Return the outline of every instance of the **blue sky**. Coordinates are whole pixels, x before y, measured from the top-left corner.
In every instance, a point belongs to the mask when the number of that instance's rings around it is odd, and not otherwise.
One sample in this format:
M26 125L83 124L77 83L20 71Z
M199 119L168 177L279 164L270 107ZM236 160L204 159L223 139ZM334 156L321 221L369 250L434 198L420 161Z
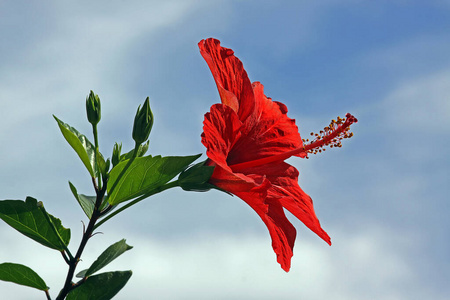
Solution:
M203 114L220 99L210 72L198 51L197 42L208 37L218 38L242 60L251 80L263 82L266 95L287 105L303 136L326 126L331 119L351 111L360 121L352 128L356 136L337 149L303 160L288 160L300 170L300 185L313 199L320 222L332 238L333 246L328 246L299 222L291 218L298 231L291 271L286 274L276 262L267 230L256 214L242 200L218 192L194 193L172 190L141 202L102 227L103 234L92 239L83 258L84 267L89 266L105 247L123 238L135 247L109 266L109 270L134 270L132 277L117 299L395 299L447 299L450 289L446 280L450 277L448 228L450 161L447 154L450 142L450 1L223 1L182 0L176 1L80 1L71 4L54 1L39 4L23 1L0 1L0 104L1 144L0 199L24 199L28 194L44 202L48 211L62 220L64 225L72 229L72 250L80 240L84 215L71 195L67 183L68 179L83 193L91 193L90 178L59 132L52 113L89 136L90 128L85 120L84 99L92 88L102 99L103 118L99 128L101 151L109 156L114 142L122 142L126 150L132 148L131 127L136 108L149 95L155 118L149 153L156 155L188 155L206 152L200 142ZM66 270L61 256L16 233L5 224L0 224L0 260L29 265L45 279L54 298L62 285ZM42 297L39 291L0 282L0 290L5 299L26 299Z

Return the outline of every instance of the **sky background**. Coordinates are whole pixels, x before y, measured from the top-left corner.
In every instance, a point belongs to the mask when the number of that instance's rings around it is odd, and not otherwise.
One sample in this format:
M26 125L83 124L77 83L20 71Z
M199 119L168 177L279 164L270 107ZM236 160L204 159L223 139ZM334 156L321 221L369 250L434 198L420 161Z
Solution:
M0 199L21 199L31 196L43 201L47 210L72 230L71 250L76 251L86 219L67 186L68 179L84 194L93 194L89 174L60 134L52 113L91 138L91 129L85 117L85 98L91 88L102 99L102 120L99 126L100 151L110 157L114 142L122 142L124 150L132 149L131 128L137 106L149 95L155 119L149 152L153 155L189 155L206 152L200 141L203 117L211 105L220 101L213 78L196 45L203 38L216 37L242 60L251 80L263 82L266 95L286 104L303 137L328 125L330 120L351 111L360 121L353 127L354 138L345 141L344 147L313 156L309 160L289 159L300 171L299 185L313 198L317 215L334 244L330 247L298 221L289 216L298 232L290 273L284 272L277 263L266 226L243 201L220 192L190 193L178 189L170 190L137 204L100 228L102 232L89 242L79 268L87 268L106 247L124 237L133 247L104 270L133 270L133 277L115 299L325 299L344 300L448 299L450 271L449 213L450 173L450 1L359 1L355 0L293 1L165 1L45 1L0 1ZM21 263L31 267L44 278L54 299L63 284L67 267L59 254L21 235L2 222L0 226L0 261ZM5 300L45 299L43 292L0 281L0 293Z

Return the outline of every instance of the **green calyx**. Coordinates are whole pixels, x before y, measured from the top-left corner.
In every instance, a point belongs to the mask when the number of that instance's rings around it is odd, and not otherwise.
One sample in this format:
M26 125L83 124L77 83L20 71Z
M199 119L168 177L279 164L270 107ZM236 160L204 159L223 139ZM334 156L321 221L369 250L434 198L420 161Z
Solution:
M190 191L195 191L200 192L209 190L216 187L208 182L210 178L213 173L215 166L209 166L205 165L206 161L198 163L185 170L180 174L178 179L179 185L183 190Z

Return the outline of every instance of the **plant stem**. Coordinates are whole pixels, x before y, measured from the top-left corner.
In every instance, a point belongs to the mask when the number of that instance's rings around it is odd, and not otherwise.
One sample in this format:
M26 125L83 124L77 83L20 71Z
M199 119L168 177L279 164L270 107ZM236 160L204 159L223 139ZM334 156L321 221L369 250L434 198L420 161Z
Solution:
M102 187L101 177L101 173L98 164L98 159L97 155L99 152L98 135L97 128L97 124L93 124L92 127L93 127L93 131L95 150L94 156L95 158L95 164L97 168L98 172L98 188L101 189ZM95 170L94 171L95 173Z
M121 207L116 210L104 218L94 226L94 229L96 229L111 218L113 217L124 210L137 203L153 195L161 192L170 188L176 187L179 186L178 181L179 180L177 180L158 187L141 196Z
M84 233L78 249L74 257L70 259L69 264L69 269L66 278L65 283L58 296L55 300L63 300L72 289L76 287L72 281L78 262L79 262L84 249L88 241L92 235L95 228L95 224L100 216L100 206L106 192L106 183L103 189L97 190L97 196L95 205L94 210L88 225Z

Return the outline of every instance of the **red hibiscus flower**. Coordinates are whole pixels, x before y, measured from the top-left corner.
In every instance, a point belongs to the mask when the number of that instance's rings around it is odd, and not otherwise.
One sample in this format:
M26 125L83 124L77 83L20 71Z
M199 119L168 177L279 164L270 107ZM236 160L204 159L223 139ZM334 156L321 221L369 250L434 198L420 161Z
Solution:
M296 168L283 161L292 156L307 157L308 153L315 153L322 150L324 146L339 147L342 138L350 137L349 126L358 120L348 113L345 119L334 121L305 146L294 120L287 117L287 107L279 102L273 101L264 95L262 83L257 82L251 83L241 61L235 56L232 50L220 46L220 41L213 39L200 41L199 46L201 54L208 64L216 83L222 103L213 105L205 117L202 138L203 145L207 148L208 164L215 167L210 183L241 198L259 215L269 230L272 241L272 246L277 256L277 261L285 271L289 271L296 233L295 229L285 216L284 207L331 246L330 237L321 227L314 211L312 199L298 186L298 172Z

